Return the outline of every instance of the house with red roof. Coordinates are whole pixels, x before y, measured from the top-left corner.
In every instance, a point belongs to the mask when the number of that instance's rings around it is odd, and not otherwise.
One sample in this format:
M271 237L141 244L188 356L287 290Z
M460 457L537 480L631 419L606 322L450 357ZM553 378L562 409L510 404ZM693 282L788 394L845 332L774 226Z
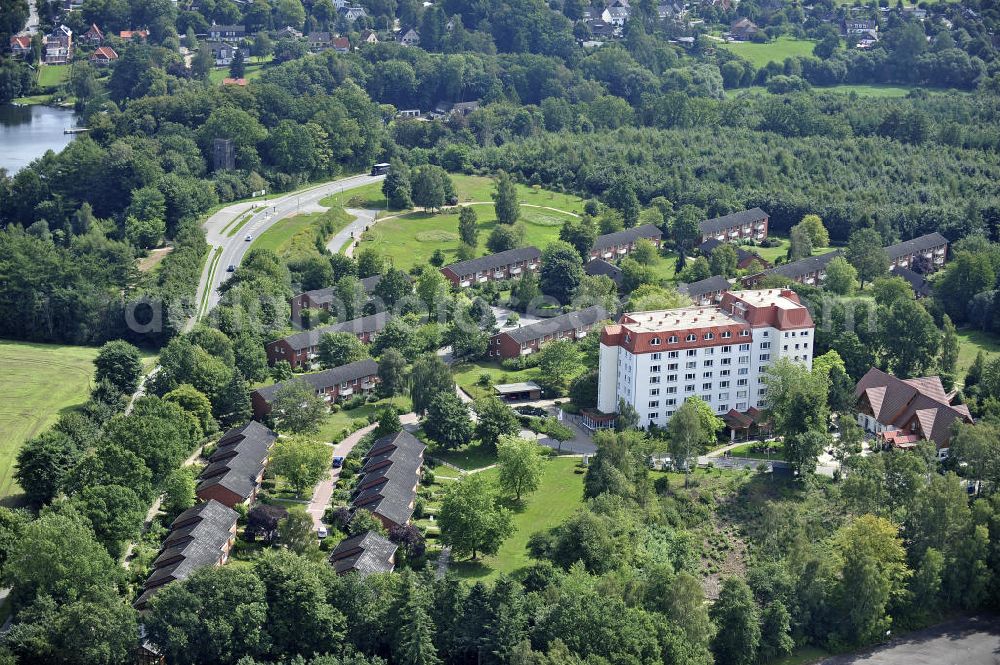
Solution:
M119 32L119 36L123 41L140 40L144 40L148 39L149 34L148 30L123 30Z
M116 51L112 48L108 46L99 46L94 52L89 59L91 63L98 65L108 65L116 61L119 57Z
M104 39L103 33L96 24L92 24L86 33L81 36L79 40L93 44L101 44Z
M939 376L932 376L909 379L900 379L873 367L862 378L855 387L856 410L859 425L869 432L876 434L885 445L903 448L914 447L917 442L926 440L935 442L940 457L946 457L950 438L952 425L956 420L970 424L974 422L967 406L963 404L952 404L953 396L945 392Z
M20 35L15 35L10 38L10 49L12 57L20 59L24 59L27 58L31 51L31 35L25 34Z

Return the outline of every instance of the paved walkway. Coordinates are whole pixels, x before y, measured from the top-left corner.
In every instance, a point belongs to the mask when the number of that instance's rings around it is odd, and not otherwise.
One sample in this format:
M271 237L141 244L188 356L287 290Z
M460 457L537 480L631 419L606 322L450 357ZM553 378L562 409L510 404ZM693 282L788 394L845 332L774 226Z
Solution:
M359 240L362 234L365 230L376 222L376 215L378 211L374 210L348 208L346 212L356 218L343 229L335 234L331 240L327 243L326 248L333 254L338 253L343 246L351 240ZM354 243L344 252L348 256L353 256L354 248Z
M331 501L332 495L340 476L341 468L330 467L326 477L316 486L306 509L307 513L312 517L314 528L327 525L323 522L324 514ZM371 424L353 433L333 446L333 456L346 457L361 440L365 435L374 430L377 424ZM400 420L403 425L412 425L418 422L416 414L408 413L400 416Z

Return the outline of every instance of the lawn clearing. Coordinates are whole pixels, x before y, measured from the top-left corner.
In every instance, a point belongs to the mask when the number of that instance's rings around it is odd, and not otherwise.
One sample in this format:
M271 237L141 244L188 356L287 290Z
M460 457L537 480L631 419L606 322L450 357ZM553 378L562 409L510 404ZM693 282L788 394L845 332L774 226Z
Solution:
M38 87L43 88L54 87L62 84L69 80L71 66L67 64L63 65L43 65L40 66L38 77Z
M540 370L536 367L512 371L504 369L498 362L478 361L458 364L453 367L453 373L456 384L472 397L476 399L495 394L492 385L537 380L540 375ZM485 387L478 383L480 378L484 374L488 374L491 379L491 387Z
M370 402L351 410L342 409L335 413L328 414L321 425L319 431L312 437L327 442L340 439L343 430L353 425L353 421L360 420L368 421L369 416L375 416L382 407L392 404L408 413L412 408L412 401L407 397L401 396L389 399L380 400L376 402Z
M232 78L228 67L223 68L213 68L209 73L209 81L214 84L221 85L224 78ZM245 69L244 78L249 81L260 77L264 70L265 64L246 64Z
M1000 355L1000 339L995 335L978 330L970 329L958 330L959 345L959 356L956 371L956 381L960 383L964 382L965 376L975 360L977 354L980 350L984 352L986 363Z
M497 462L496 452L477 441L473 441L460 448L449 450L438 449L432 446L427 452L428 456L466 471L472 471L492 466Z
M511 573L532 563L526 548L529 538L535 533L556 527L583 506L583 484L584 474L574 472L580 460L576 457L555 457L546 461L539 489L524 499L523 504L514 510L514 533L503 543L496 556L481 557L477 563L467 560L453 561L450 567L459 577L473 581L492 579L501 573ZM483 472L494 479L498 473L494 468Z
M730 42L719 45L744 58L753 64L755 68L763 68L770 62L783 63L787 57L806 57L811 56L816 40L801 40L783 36L771 42L760 44L749 42Z
M340 209L332 209L322 213L315 213L299 214L281 220L265 231L253 241L255 247L273 250L280 256L288 257L315 252L315 226L323 220L326 216L333 215L336 223L335 231L347 225L351 218L347 213Z
M778 246L774 247L746 246L746 250L757 254L770 263L774 264L779 257L784 259L787 255L790 242L788 238L774 235L770 235L769 238L777 238L782 243ZM820 255L834 250L836 248L830 247L819 247L813 249L812 255Z
M767 445L766 451L762 444L754 442L744 444L731 449L728 453L733 457L739 457L752 459L769 460L784 460L784 444L780 442L772 442ZM768 454L767 450L771 451Z
M25 441L41 433L53 424L60 414L85 402L89 394L94 370L93 361L98 352L98 348L0 341L0 373L7 391L0 408L0 498L20 492L12 477L16 455Z

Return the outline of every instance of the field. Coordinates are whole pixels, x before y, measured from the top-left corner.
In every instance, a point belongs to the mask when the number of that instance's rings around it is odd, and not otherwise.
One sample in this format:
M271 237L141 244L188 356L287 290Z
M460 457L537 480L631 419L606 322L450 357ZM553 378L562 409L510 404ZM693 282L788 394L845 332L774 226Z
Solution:
M52 425L61 413L83 403L87 398L93 373L92 362L98 352L96 348L0 341L0 371L7 393L0 408L0 497L6 497L19 491L12 478L14 462L20 446Z
M978 352L983 351L987 362L1000 356L1000 339L993 335L982 331L965 329L958 332L958 336L960 344L959 355L955 378L958 383L964 382L965 376L969 368L973 363Z
M784 447L782 443L772 443L769 447L771 453L750 450L753 447L761 445L757 443L747 443L731 449L729 454L733 457L740 457L752 459L771 460L784 460Z
M772 62L783 63L786 58L800 56L811 56L816 42L812 40L800 40L789 37L780 37L772 42L760 44L749 42L731 42L719 45L725 48L749 61L756 68L761 68Z
M472 363L465 363L455 366L454 376L456 384L475 399L494 394L493 388L485 388L477 383L482 374L489 374L493 384L514 383L534 380L538 379L540 371L537 367L514 371L505 370L500 364L495 362L480 361Z
M44 88L57 86L69 80L71 65L42 65L39 70L38 77L38 86Z
M917 86L904 86L884 84L842 84L833 86L819 87L813 87L814 93L854 94L865 97L901 98L906 96L913 90L920 89L932 94L936 92L945 92L944 90L931 88L924 88ZM737 96L744 92L767 93L767 89L762 86L753 86L748 88L743 88L730 90L728 94ZM958 91L947 91L951 94Z
M397 397L392 399L387 399L365 404L354 409L348 410L342 409L336 413L331 413L327 415L315 437L324 441L330 441L339 436L342 430L350 425L356 420L363 420L367 421L369 416L375 414L383 407L391 403L402 408L408 413L412 408L412 403L408 397Z
M224 78L231 78L230 72L227 66L222 68L213 68L209 73L209 81L215 84L221 84ZM263 72L265 64L248 64L245 65L244 79L251 80L258 78Z
M580 458L573 457L557 457L546 462L539 490L523 499L523 505L514 508L514 533L504 542L496 556L481 557L478 561L463 560L453 561L450 567L458 576L472 581L490 579L501 573L511 573L532 563L526 549L527 541L534 533L558 526L577 510L583 507L583 473L574 473ZM481 472L494 479L497 473L495 468Z
M781 243L778 247L746 247L747 251L754 252L772 264L780 257L784 259L787 255L790 242L788 238L771 235L768 237L780 239ZM814 256L832 251L833 247L822 247L818 248L814 248L812 253Z
M254 248L263 248L273 250L280 256L290 256L315 251L315 236L313 227L325 215L335 215L338 230L349 222L351 218L340 209L320 213L299 214L280 220L253 240Z

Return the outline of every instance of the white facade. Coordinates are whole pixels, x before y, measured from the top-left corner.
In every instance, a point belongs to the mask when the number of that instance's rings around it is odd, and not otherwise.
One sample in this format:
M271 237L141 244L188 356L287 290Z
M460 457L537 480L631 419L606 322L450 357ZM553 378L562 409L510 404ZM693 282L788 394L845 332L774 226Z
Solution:
M599 361L598 409L605 413L618 412L618 399L623 399L638 411L641 427L652 425L664 426L684 400L693 396L701 397L719 416L733 410L744 412L751 408L761 408L767 392L761 377L767 366L779 358L787 358L811 368L815 327L805 312L806 326L800 322L795 328L772 321L763 323L760 316L746 317L757 321L752 323L742 316L738 307L742 293L731 294L717 307L699 307L653 313L626 314L619 326L610 326L605 330L621 329L613 339L602 336ZM665 321L666 325L650 325L651 320ZM650 321L636 324L632 319L640 317ZM805 310L795 299L794 306Z

